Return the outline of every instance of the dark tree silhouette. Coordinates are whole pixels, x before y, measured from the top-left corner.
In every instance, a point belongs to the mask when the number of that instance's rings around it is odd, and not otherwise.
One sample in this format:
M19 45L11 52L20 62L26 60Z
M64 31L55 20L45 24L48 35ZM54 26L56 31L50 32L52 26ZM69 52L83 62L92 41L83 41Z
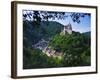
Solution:
M72 21L75 22L80 23L81 21L80 17L81 18L85 18L83 17L88 16L90 17L90 14L88 13L84 13L70 12L60 12L46 11L32 11L28 13L26 10L26 13L23 14L23 18L26 19L27 17L31 19L32 18L33 18L33 22L37 23L35 24L40 24L41 21L49 21L49 19L53 20L58 19L59 21L59 19L63 20L67 18L67 17L71 17Z

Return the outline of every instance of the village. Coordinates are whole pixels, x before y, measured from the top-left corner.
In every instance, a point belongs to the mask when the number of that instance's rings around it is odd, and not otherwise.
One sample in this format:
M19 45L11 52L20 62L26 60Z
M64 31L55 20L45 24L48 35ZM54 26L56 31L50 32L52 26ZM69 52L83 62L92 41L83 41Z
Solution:
M32 47L36 48L34 49L39 49L40 50L48 56L50 57L51 56L56 57L60 57L60 59L63 54L62 52L58 52L55 50L53 50L49 45L48 47L49 41L44 40L46 39L42 39ZM63 32L62 30L60 34L61 35L65 35L67 33L68 34L72 34L72 28L70 22L68 25L64 26Z

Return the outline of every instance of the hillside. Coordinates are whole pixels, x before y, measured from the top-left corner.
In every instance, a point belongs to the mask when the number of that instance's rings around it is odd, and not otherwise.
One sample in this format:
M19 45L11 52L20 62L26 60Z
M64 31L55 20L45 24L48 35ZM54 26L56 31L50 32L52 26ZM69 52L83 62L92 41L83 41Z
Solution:
M54 36L54 38L49 42L49 46L53 49L61 53L63 53L63 62L64 64L62 65L67 66L84 66L88 65L87 66L91 64L91 60L90 55L91 55L90 51L91 51L90 45L91 45L90 39L90 35L88 34L87 36L87 33L82 34L74 31L73 32L72 34L68 34L64 35L63 36L58 34Z
M89 32L81 33L86 36L90 36L91 34L90 30Z
M57 22L49 21L50 22L44 21L42 21L39 25L35 25L37 24L30 21L24 21L23 24L23 56L23 68L26 69L41 68L45 68L62 67L85 66L90 66L91 64L91 49L90 44L91 46L90 38L91 40L90 32L82 33L77 32L73 31L72 30L72 34L59 35L62 30L64 26L61 24ZM52 54L53 52L56 56L54 58L54 55L50 56L48 56L48 54ZM47 51L44 51L46 47ZM62 53L61 54L61 55L58 54ZM57 56L59 55L60 57Z
M23 24L23 31L24 45L25 43L26 45L24 46L29 46L36 43L43 38L43 39L47 39L51 38L55 35L59 33L60 33L63 28L63 25L57 22L52 21L46 22L48 21L43 21L40 23L41 24L37 26L37 25L30 21L24 21ZM27 41L28 43L26 44L26 43Z

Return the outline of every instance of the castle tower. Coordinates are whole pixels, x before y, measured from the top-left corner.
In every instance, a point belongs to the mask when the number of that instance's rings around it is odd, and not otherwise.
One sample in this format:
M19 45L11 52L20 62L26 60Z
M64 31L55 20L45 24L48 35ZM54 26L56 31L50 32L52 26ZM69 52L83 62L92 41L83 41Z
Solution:
M64 26L63 32L65 36L66 33L71 34L72 34L72 27L70 23L68 25Z

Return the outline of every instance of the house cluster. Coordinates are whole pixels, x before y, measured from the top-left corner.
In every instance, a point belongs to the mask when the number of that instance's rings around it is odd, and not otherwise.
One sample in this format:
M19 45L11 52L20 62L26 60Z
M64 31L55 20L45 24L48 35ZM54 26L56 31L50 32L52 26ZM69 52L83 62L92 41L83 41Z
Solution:
M37 43L33 46L33 47L37 49L44 50L48 45L49 41L44 41L46 40L42 39Z
M46 56L52 56L55 57L60 56L64 53L58 52L57 51L50 48L51 47L47 47L42 51L48 55Z
M47 56L51 56L56 57L57 56L61 56L63 54L60 52L56 52L58 51L51 49L53 48L48 47L48 45L49 41L45 41L44 39L41 39L38 43L33 46L35 49L43 50L41 51L47 55Z

